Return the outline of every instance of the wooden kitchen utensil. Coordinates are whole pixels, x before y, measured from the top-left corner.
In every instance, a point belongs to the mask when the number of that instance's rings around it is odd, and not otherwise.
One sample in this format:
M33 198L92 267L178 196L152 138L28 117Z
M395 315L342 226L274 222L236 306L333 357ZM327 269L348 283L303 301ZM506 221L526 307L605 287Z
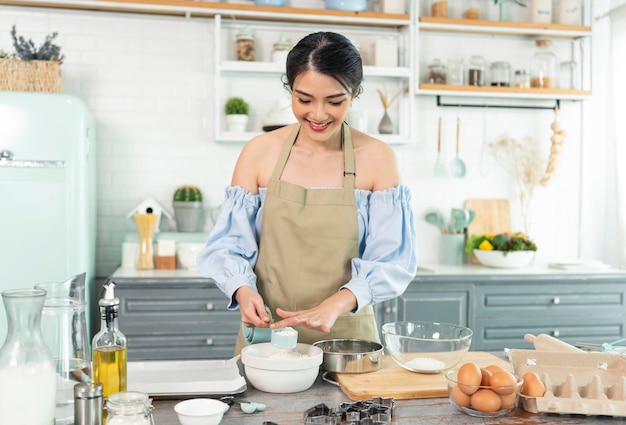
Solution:
M375 372L354 374L346 373L331 374L340 385L343 392L352 400L363 400L378 397L400 399L435 398L448 396L448 388L445 373L433 374L421 374L409 371L401 367L388 354L382 357L383 364L381 369ZM468 352L463 358L459 366L467 362L472 362L481 367L492 365L497 365L507 370L513 370L508 362L487 352Z
M442 119L443 118L439 117L438 128L438 136L437 157L435 165L434 172L435 176L439 178L443 178L447 176L447 171L444 163L441 157L441 150L442 128Z

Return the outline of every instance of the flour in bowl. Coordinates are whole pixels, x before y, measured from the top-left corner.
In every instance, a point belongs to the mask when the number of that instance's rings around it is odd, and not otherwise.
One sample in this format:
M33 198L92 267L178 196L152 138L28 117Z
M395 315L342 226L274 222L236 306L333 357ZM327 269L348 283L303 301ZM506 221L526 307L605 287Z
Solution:
M268 358L271 359L294 359L308 357L310 356L307 354L292 350L280 350L269 355Z
M439 360L432 358L415 358L406 362L406 366L414 370L425 371L423 372L430 371L434 372L439 371L445 369L445 363Z

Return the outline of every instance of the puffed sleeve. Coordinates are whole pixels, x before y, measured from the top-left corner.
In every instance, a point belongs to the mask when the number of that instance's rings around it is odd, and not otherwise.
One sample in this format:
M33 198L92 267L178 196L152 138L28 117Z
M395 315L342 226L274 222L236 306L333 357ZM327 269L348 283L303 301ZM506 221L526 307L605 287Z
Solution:
M197 262L200 274L205 277L215 280L217 287L229 297L230 301L227 309L234 310L238 308L238 304L233 295L237 289L245 285L249 286L256 290L256 276L253 271L258 257L258 235L255 225L261 202L259 196L251 193L241 187L227 187L225 191L225 198L213 228L205 246L198 255Z
M408 187L400 185L395 188L372 192L369 196L369 202L356 202L368 211L360 211L359 219L364 221L364 233L360 249L360 258L352 259L352 279L342 287L351 290L357 298L357 311L366 305L378 303L401 295L414 277L417 270L416 239L416 232L413 212L411 206L411 195Z

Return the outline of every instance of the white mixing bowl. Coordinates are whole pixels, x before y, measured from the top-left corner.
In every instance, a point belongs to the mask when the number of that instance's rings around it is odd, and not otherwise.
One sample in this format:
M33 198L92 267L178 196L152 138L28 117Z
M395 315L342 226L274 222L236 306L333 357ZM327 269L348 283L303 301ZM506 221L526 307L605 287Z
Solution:
M261 391L272 393L292 393L306 390L312 386L318 375L320 366L323 360L323 353L320 348L307 344L298 343L292 351L306 355L301 357L296 357L293 353L289 354L289 350L282 349L275 347L270 343L250 344L241 350L241 360L244 365L245 375L253 386Z

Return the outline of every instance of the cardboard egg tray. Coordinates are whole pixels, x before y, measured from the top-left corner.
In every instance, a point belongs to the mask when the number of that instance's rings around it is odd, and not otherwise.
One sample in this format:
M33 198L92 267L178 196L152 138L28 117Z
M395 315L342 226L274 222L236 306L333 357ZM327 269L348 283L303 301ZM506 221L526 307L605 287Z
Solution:
M528 397L521 394L520 398L524 410L534 413L576 414L587 415L601 415L619 417L626 417L626 355L594 352L585 353L540 351L534 350L511 350L508 355L515 374L521 376L530 371L538 373L546 388L546 392L543 397Z

